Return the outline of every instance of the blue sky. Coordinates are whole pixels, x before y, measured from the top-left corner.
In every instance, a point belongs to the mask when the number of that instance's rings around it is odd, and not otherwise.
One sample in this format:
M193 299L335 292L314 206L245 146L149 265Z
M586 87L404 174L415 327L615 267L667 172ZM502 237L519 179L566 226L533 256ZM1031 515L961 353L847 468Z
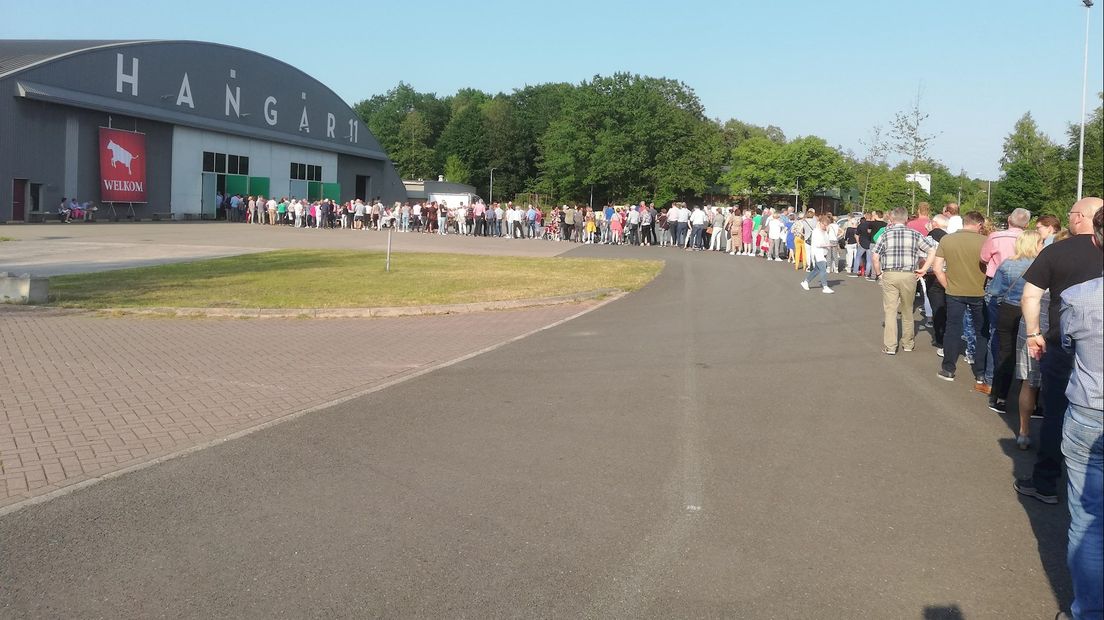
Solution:
M920 87L929 130L938 134L931 151L954 171L964 169L973 176L996 179L1002 141L1017 118L1029 109L1045 132L1063 142L1066 123L1078 120L1086 11L1079 0L932 0L917 2L890 0L759 0L650 2L561 0L551 3L494 0L483 2L322 2L294 7L277 2L191 0L183 3L119 0L105 2L63 1L6 3L0 33L3 38L196 39L237 45L281 59L320 79L351 103L405 82L420 90L446 95L466 86L496 92L548 81L580 82L595 75L623 71L680 79L696 91L710 116L781 126L789 137L816 133L835 145L861 152L859 141L876 122L887 126L896 111L906 109ZM1102 34L1104 1L1092 9L1089 76L1090 110L1102 88Z

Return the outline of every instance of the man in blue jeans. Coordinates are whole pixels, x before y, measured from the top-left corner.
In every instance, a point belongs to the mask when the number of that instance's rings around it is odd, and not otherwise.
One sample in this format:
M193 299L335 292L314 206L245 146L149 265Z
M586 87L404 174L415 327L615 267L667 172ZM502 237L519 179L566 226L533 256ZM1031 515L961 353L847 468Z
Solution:
M1048 504L1057 504L1057 488L1062 469L1061 439L1064 416L1069 403L1065 393L1073 368L1073 356L1061 347L1061 295L1066 289L1101 276L1103 271L1101 255L1093 239L1093 218L1104 203L1100 198L1087 197L1075 203L1069 214L1069 228L1073 236L1045 247L1024 275L1025 284L1021 302L1024 318L1026 344L1029 354L1040 360L1041 382L1040 386L1044 417L1039 438L1037 458L1031 478L1018 480L1013 483L1017 492ZM1045 334L1039 329L1040 303L1044 291L1050 289L1049 328Z
M947 326L944 341L944 353L941 370L936 375L941 379L954 382L959 355L963 353L964 343L962 339L964 314L969 313L979 352L987 348L988 330L984 309L984 290L985 280L984 265L980 261L980 250L986 238L978 232L984 221L984 216L974 210L963 217L963 226L961 230L943 237L938 246L932 268L935 277L946 290L947 316ZM972 369L976 384L984 384L985 355L975 355Z
M1104 618L1104 440L1101 435L1104 428L1104 301L1104 278L1098 278L1070 287L1061 296L1061 326L1063 348L1073 353L1075 363L1065 395L1069 402L1065 415L1062 448L1067 468L1068 506L1071 518L1068 534L1067 560L1074 588L1073 618ZM1101 218L1104 211L1098 211L1095 217L1097 247L1102 247Z

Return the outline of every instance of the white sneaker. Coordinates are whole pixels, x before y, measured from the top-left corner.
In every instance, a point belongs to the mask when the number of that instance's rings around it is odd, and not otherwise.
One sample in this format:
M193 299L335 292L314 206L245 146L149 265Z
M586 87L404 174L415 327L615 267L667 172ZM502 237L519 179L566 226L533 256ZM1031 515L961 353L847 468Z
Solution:
M811 290L810 289L808 282L804 280L803 279L800 283L801 288L802 288L807 291Z
M729 252L730 257L731 256L735 256L737 254L734 251L733 252Z
M822 293L827 294L833 294L834 292L835 291L828 287L823 287L822 289Z

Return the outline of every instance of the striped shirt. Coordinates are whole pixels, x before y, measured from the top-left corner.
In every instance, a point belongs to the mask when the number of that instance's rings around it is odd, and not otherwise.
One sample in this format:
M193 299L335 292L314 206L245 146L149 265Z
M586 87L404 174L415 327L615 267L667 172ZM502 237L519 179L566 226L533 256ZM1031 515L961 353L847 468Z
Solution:
M937 246L932 244L930 239L901 224L894 223L888 226L873 247L872 251L879 256L882 271L892 271L911 272L917 268L917 261Z

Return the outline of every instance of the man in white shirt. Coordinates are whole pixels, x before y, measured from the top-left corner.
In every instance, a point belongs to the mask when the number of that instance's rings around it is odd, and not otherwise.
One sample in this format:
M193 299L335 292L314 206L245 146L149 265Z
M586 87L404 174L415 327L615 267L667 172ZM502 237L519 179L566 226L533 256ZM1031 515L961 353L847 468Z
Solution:
M689 216L689 221L692 227L692 248L686 249L696 251L704 250L703 236L706 220L706 215L704 210L699 206L695 206L692 212Z
M959 205L956 203L947 203L944 208L943 214L947 219L947 233L952 234L962 229L963 225L963 220L959 213Z
M678 234L676 240L676 246L688 247L690 243L690 237L689 233L691 210L683 203L678 203L679 212L677 221L678 229Z
M463 235L468 235L467 216L467 209L464 203L461 203L456 212L456 219L458 230L458 234Z
M276 223L278 204L273 197L266 202L267 222L270 225L276 225Z
M630 207L627 216L629 231L629 240L632 245L639 245L640 241L640 230L641 214L637 209Z
M678 226L679 208L678 203L673 203L667 210L666 214L668 227L667 232L667 240L662 245L669 245L675 247L678 245Z
M785 246L785 227L778 213L772 208L767 223L768 238L770 242L770 247L767 260L782 261L781 257Z

